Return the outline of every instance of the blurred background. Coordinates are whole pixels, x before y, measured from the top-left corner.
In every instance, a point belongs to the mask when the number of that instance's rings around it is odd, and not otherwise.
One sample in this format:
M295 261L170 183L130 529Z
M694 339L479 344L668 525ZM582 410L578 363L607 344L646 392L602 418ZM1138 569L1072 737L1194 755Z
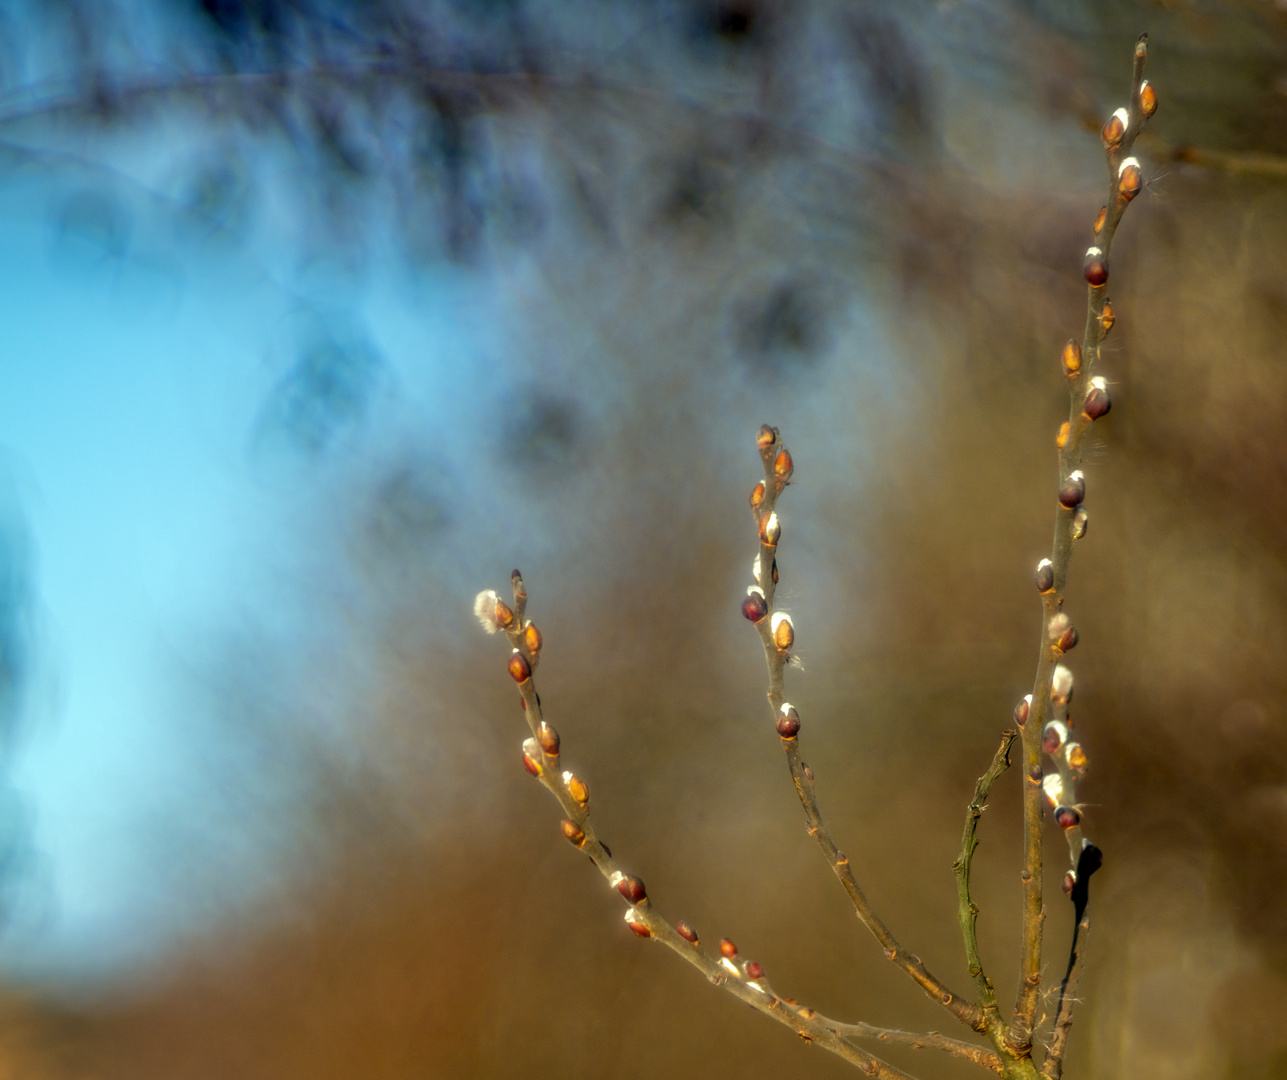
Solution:
M623 927L620 900L559 835L557 806L519 767L523 725L501 644L478 631L471 597L522 567L546 646L539 685L567 763L590 781L598 830L666 914L762 963L776 988L838 1018L920 1030L950 1026L880 954L806 836L766 704L762 650L738 611L756 547L746 498L758 475L754 430L778 424L798 466L783 505L780 603L794 615L801 666L787 677L826 816L891 929L951 986L967 991L951 873L968 796L1034 673L1039 616L1030 570L1050 547L1056 427L1068 408L1057 355L1085 318L1081 259L1106 183L1097 127L1126 97L1134 39L1147 29L1160 108L1139 148L1148 183L1118 231L1109 290L1118 317L1102 361L1115 401L1087 451L1089 531L1073 562L1067 606L1080 631L1073 712L1091 767L1080 789L1088 833L1106 852L1066 1076L1287 1078L1287 367L1287 8L1258 0L874 3L857 0L64 0L0 5L0 1077L85 1080L721 1075L842 1077L850 1068L706 986L693 970ZM983 955L1004 1002L1015 992L1019 914L1019 795L1013 772L996 785L974 869ZM1050 837L1046 970L1057 981L1071 929L1060 837ZM888 1058L928 1079L969 1075L973 1067L890 1048Z

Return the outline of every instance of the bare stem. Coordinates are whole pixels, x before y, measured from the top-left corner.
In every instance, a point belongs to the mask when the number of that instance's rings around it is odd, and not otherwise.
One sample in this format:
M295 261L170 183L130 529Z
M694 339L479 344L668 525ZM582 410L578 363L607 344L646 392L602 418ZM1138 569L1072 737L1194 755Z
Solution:
M1077 928L1077 939L1075 943L1069 969L1061 986L1052 1039L1042 1067L1042 1075L1049 1080L1060 1080L1063 1067L1063 1059L1072 1022L1072 1016L1077 982L1081 973L1084 944L1090 930L1089 916L1083 916Z
M916 1049L926 1048L942 1050L953 1056L968 1060L1003 1076L1002 1062L998 1054L986 1048L934 1032L912 1032L883 1028L863 1023L835 1025L836 1033L850 1038L871 1039L889 1044L906 1046Z

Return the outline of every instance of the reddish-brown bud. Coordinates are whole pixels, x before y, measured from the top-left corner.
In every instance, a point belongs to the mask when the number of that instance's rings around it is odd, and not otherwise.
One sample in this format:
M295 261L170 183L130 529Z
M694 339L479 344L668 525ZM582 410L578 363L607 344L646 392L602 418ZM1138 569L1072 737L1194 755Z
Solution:
M774 585L778 584L779 578L777 563L774 557L771 564L771 579Z
M1123 140L1129 119L1126 109L1118 108L1105 123L1101 131L1101 138L1106 149L1112 150L1119 146Z
M1079 825L1081 820L1080 812L1074 807L1064 806L1060 806L1055 809L1055 820L1058 825L1065 830L1073 828Z
M699 936L693 927L685 921L680 921L676 926L677 933L685 940L694 945L699 944Z
M1111 302L1106 300L1100 315L1099 321L1102 334L1106 336L1113 326L1115 322L1115 316Z
M757 446L762 452L776 443L778 435L777 429L765 424L758 430L756 438Z
M635 909L629 907L625 914L625 921L634 934L643 938L648 938L652 936L652 932Z
M508 605L498 598L495 605L495 618L498 625L503 629L508 629L514 624L514 612Z
M1085 278L1092 287L1098 288L1104 286L1108 279L1108 266L1102 250L1097 247L1092 247L1087 250L1084 262L1083 270Z
M1088 526L1088 512L1083 505L1078 505L1075 510L1072 525L1072 538L1077 541L1085 536Z
M1066 760L1070 769L1079 776L1084 774L1089 764L1087 755L1080 744L1074 742L1068 744L1065 750Z
M1030 694L1024 697L1016 706L1013 713L1015 721L1021 728L1025 725L1029 717L1032 699L1032 695Z
M561 822L561 829L563 834L567 840L579 849L583 846L586 840L586 835L579 825L575 822L569 819L563 819Z
M508 669L511 676L517 683L522 684L531 679L531 668L526 658L515 649L508 664Z
M1074 871L1070 870L1065 873L1062 884L1062 890L1065 895L1070 895L1076 883L1076 875Z
M1060 653L1069 652L1078 642L1079 638L1078 633L1066 614L1059 613L1050 620L1049 631L1052 646Z
M1122 162L1119 168L1117 186L1118 197L1124 201L1129 202L1138 194L1142 186L1142 173L1138 160L1132 156Z
M729 939L725 938L720 941L719 946L721 954L725 959L732 960L736 958L738 954L737 946Z
M524 641L529 652L534 656L538 655L543 645L543 639L541 634L535 625L529 622L524 630Z
M1039 593L1044 594L1052 592L1055 586L1054 568L1050 559L1046 558L1039 562L1034 573L1034 583Z
M1107 207L1101 207L1093 223L1093 232L1097 236L1102 230L1106 220Z
M771 547L775 547L780 539L781 535L781 524L776 512L772 512L761 520L759 531L759 537L762 544Z
M532 775L539 778L543 775L544 769L539 756L539 750L534 740L528 738L523 745L523 766Z
M1076 376L1080 372L1082 364L1082 352L1080 344L1075 339L1070 339L1063 348L1061 358L1062 365L1066 375L1071 378Z
M793 705L786 703L781 707L776 724L777 731L781 738L788 740L796 738L801 726L798 712Z
M1085 483L1084 476L1079 469L1070 474L1060 487L1058 494L1058 500L1061 506L1070 510L1075 509L1077 505L1084 501L1085 493Z
M750 505L753 510L757 510L764 500L766 491L764 482L759 480L753 489L750 498Z
M570 772L563 772L563 778L570 796L582 809L587 808L590 796L588 786L584 781Z
M1157 110L1157 97L1154 89L1147 80L1142 80L1139 92L1139 103L1142 114L1146 119L1151 117Z
M758 962L750 961L744 964L744 971L748 979L752 981L758 981L764 977L764 969Z
M633 875L623 874L615 884L617 889L624 898L633 905L638 905L646 901L647 897L645 886L641 879Z
M753 587L743 601L741 607L742 613L746 619L754 623L758 623L768 615L768 604L762 591Z
M1070 431L1069 421L1064 421L1057 432L1056 443L1058 449L1063 449L1067 442Z
M1090 420L1094 421L1107 414L1111 408L1111 399L1104 380L1099 377L1094 377L1087 391L1083 406L1083 414Z
M785 483L789 481L793 473L794 467L792 456L784 446L776 456L774 463L774 476L779 483Z
M1053 755L1057 752L1062 744L1065 732L1061 725L1053 722L1047 724L1043 732L1042 743L1042 748L1045 753Z
M541 721L537 729L537 740L545 754L550 757L558 757L560 750L560 738L556 730L547 722Z

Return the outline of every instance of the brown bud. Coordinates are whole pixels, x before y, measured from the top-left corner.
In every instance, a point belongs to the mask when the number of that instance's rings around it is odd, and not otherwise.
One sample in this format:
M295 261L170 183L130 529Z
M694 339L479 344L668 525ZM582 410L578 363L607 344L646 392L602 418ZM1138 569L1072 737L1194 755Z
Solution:
M753 489L750 498L750 505L753 510L757 510L762 503L766 492L764 481L759 481Z
M802 764L802 772L806 779L812 782L814 779L814 774L811 768L806 764Z
M520 572L518 569L513 569L511 576L511 583L514 596L518 600L526 600L527 596L527 591Z
M1079 636L1078 632L1074 626L1069 625L1060 635L1054 643L1054 647L1061 653L1066 653L1072 650L1079 642Z
M1072 539L1077 540L1083 538L1086 533L1088 526L1088 512L1084 506L1080 505L1075 508L1072 525Z
M639 915L632 907L625 912L625 921L634 934L642 938L648 938L652 936L651 931Z
M1061 486L1058 493L1058 502L1066 509L1072 510L1085 499L1085 483L1084 476L1079 469L1070 474Z
M1138 194L1142 186L1142 173L1138 160L1132 156L1122 162L1119 168L1118 175L1117 189L1118 197L1124 201L1129 202Z
M1070 829L1079 825L1081 820L1080 812L1074 807L1064 806L1060 806L1055 809L1055 819L1057 824L1064 829Z
M531 668L526 658L515 649L508 664L508 669L511 676L517 683L521 684L531 679Z
M539 653L542 647L543 641L542 635L535 625L529 622L524 630L524 641L530 653L535 656Z
M1042 743L1042 750L1049 755L1055 754L1061 745L1064 737L1064 731L1060 725L1053 722L1047 724L1043 732Z
M541 721L537 729L537 739L543 752L550 757L558 757L560 750L560 739L556 730L547 722Z
M1129 118L1125 109L1118 108L1105 123L1101 131L1101 139L1106 149L1112 150L1119 146L1123 140Z
M1101 331L1105 336L1111 330L1115 322L1115 316L1111 302L1106 300L1099 319Z
M624 873L616 883L616 888L627 901L634 905L638 905L646 901L647 897L644 884L640 878Z
M1023 727L1026 723L1030 713L1032 699L1032 695L1030 694L1024 697L1016 706L1014 710L1014 718L1019 727Z
M779 651L785 652L790 650L795 640L793 625L790 616L785 613L780 612L774 614L772 618L772 634L775 645Z
M514 619L514 612L508 605L498 598L495 605L495 618L498 625L503 629L508 629L513 625Z
M796 738L801 727L798 711L791 704L783 704L776 723L776 729L781 738L788 740Z
M590 798L588 786L583 780L569 772L565 772L563 776L568 792L575 802L583 809L587 807Z
M771 564L771 579L774 585L778 584L779 580L778 568L775 557Z
M776 547L781 535L781 526L777 513L773 512L761 520L759 531L759 537L762 544L771 547Z
M764 977L764 969L758 962L750 961L744 965L744 971L748 979L752 981L758 981Z
M1056 444L1058 449L1063 449L1067 442L1070 431L1070 426L1068 421L1064 421L1059 428L1056 439Z
M1157 110L1157 99L1156 92L1147 80L1142 80L1139 92L1139 103L1141 111L1145 118L1150 118Z
M1081 745L1075 742L1068 744L1065 751L1066 759L1070 769L1078 776L1083 775L1089 764L1087 755Z
M563 819L561 822L561 830L566 839L579 849L585 843L586 835L579 825L570 819Z
M1111 408L1111 400L1104 380L1099 377L1095 377L1087 391L1083 406L1083 414L1092 421L1096 420L1107 414Z
M1046 558L1039 561L1034 574L1034 583L1039 593L1044 594L1052 592L1055 586L1054 568L1050 559Z
M1062 884L1062 890L1065 895L1070 895L1076 883L1076 875L1074 871L1070 870L1065 873Z
M1092 247L1087 250L1084 262L1083 270L1085 278L1092 287L1098 288L1104 286L1108 279L1108 266L1102 250L1097 247Z
M777 430L766 424L758 430L756 438L757 446L761 451L763 451L774 445L777 440Z
M794 467L792 456L784 446L776 456L774 463L774 473L776 480L780 483L785 483L789 481L793 473Z
M1106 206L1100 209L1093 223L1093 231L1096 236L1101 232L1106 220L1107 208Z
M1082 354L1081 347L1076 340L1070 339L1063 348L1061 359L1064 371L1070 378L1075 377L1080 371L1082 364Z
M768 615L768 605L763 593L757 588L752 588L742 603L741 608L743 616L754 623L758 623Z
M536 748L534 744L529 747L530 739L524 745L523 756L522 758L524 767L531 775L538 778L542 776L544 772L544 768L536 754Z
M725 959L732 960L737 957L738 951L734 943L729 939L725 938L720 941L719 946L721 954Z
M677 933L685 940L694 945L698 944L699 940L697 932L685 921L680 921L676 926Z
M1064 612L1058 612L1050 620L1047 627L1048 638L1050 642L1056 646L1073 627L1069 618Z

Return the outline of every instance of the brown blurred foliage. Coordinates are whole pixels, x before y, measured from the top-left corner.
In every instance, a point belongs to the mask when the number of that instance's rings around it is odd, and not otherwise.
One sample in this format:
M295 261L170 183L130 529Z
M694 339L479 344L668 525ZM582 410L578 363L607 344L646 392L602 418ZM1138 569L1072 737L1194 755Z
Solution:
M644 89L610 88L532 103L517 134L605 171L615 201L567 208L576 236L497 276L517 312L511 336L549 398L496 420L497 454L515 458L514 511L494 524L526 577L546 646L540 689L568 762L590 781L599 831L663 910L762 963L777 988L840 1018L946 1031L944 1019L880 958L807 840L767 711L759 647L737 611L754 545L744 500L756 476L755 426L778 423L797 460L779 561L805 667L787 676L825 812L884 918L951 985L965 988L951 870L968 795L1033 674L1039 610L1028 575L1048 548L1054 502L1053 439L1065 403L1057 351L1084 318L1079 263L1101 188L1098 144L1076 119L1116 105L1144 4L1112 15L1090 4L1084 33L1006 14L1009 42L983 41L987 10L933 48L1003 54L1008 82L951 105L912 94L933 58L906 28L874 18L859 39L878 51L871 68L922 133L864 157L774 123L772 84L743 112L708 109ZM1118 318L1101 365L1115 396L1086 464L1092 525L1071 566L1068 607L1080 630L1073 715L1092 764L1082 788L1089 834L1107 855L1090 902L1094 926L1068 1065L1069 1077L1287 1077L1287 665L1287 385L1287 186L1280 180L1153 164L1117 238L1110 291ZM433 600L452 567L434 565L388 608L384 672L364 737L380 767L323 781L317 827L327 854L279 897L269 918L218 931L130 992L74 1004L15 999L1 1076L136 1080L536 1076L842 1076L847 1068L763 1021L621 926L620 901L559 835L557 809L517 765L522 727L497 643ZM1235 68L1249 15L1230 5L1166 15L1149 73L1163 101L1152 131L1171 145L1216 136L1246 96L1184 110L1217 60ZM1003 999L1013 994L1019 919L1019 801L1013 773L994 792L975 869L983 954ZM1072 926L1061 892L1063 844L1050 838L1046 970L1057 979ZM588 418L559 410L566 386L604 371L620 379L612 409ZM890 1059L926 1078L965 1075L964 1065L890 1051ZM1282 124L1233 133L1234 147L1281 153ZM561 520L561 543L525 551L528 523ZM348 522L360 566L365 525L358 502ZM731 32L759 5L722 5Z

